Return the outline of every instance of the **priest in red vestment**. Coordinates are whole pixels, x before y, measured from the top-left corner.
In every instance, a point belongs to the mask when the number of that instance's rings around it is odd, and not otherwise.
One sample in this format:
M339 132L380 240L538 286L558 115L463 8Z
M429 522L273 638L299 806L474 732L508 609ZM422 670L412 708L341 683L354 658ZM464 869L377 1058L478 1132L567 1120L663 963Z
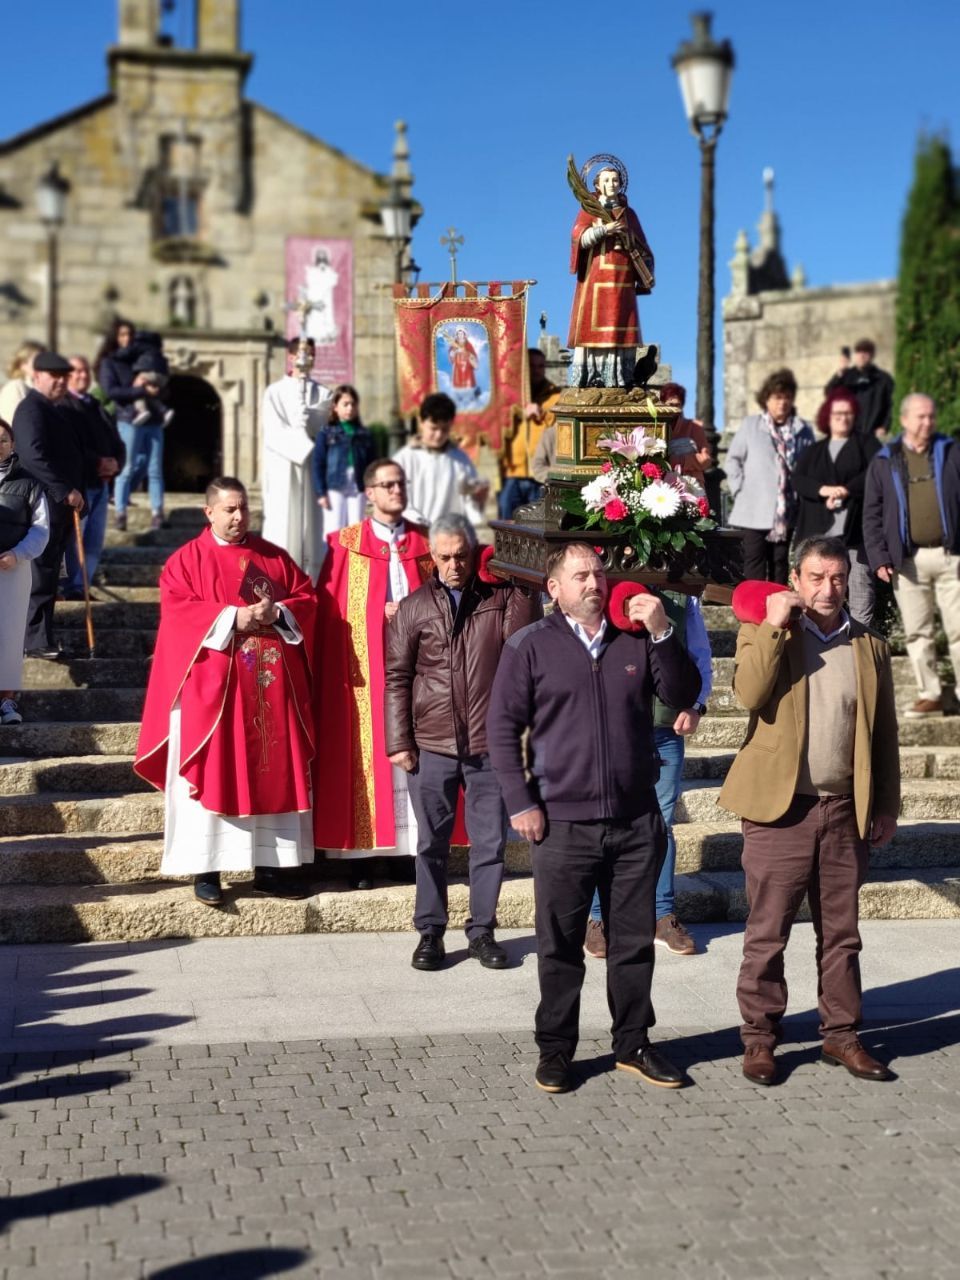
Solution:
M204 510L210 527L171 555L160 574L161 617L134 766L137 773L165 793L164 874L193 876L196 897L211 906L222 902L220 872L254 871L257 890L284 896L304 896L301 886L282 871L312 860L310 768L315 748L309 694L317 600L310 580L285 550L250 532L246 490L238 480L222 476L208 486Z
M605 386L631 385L636 359L636 348L641 341L636 296L652 292L654 259L640 223L621 190L621 175L616 168L601 169L594 183L599 202L613 217L608 223L582 208L572 228L570 269L577 277L567 345L575 351L570 384L585 386L599 380Z
M402 520L407 500L404 471L389 458L372 461L364 475L365 492L372 509L369 518L331 534L317 592L319 599L314 710L318 739L314 768L314 841L331 859L350 859L349 878L355 887L372 887L373 856L397 858L416 854L416 824L407 799L406 773L390 764L384 748L384 653L386 628L399 603L431 575L433 567L426 531ZM412 872L397 863L389 874L394 878L412 879Z

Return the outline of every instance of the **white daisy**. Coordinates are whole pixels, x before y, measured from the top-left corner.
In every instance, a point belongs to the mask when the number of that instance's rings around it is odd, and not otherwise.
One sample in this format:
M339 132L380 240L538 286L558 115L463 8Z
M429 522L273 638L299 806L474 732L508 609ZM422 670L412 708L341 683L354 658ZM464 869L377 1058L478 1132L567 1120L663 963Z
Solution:
M674 487L661 481L652 483L643 490L640 497L642 506L653 515L660 519L672 516L678 511L681 504L681 498L679 493Z
M610 499L619 496L615 479L611 473L604 473L597 476L581 488L581 496L588 510L601 510Z

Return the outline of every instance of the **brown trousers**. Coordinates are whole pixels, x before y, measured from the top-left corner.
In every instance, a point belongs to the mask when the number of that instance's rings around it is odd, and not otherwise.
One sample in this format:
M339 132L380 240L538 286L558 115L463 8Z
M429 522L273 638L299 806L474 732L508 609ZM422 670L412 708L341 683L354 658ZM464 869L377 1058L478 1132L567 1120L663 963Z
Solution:
M743 819L744 842L742 856L749 908L737 994L742 1019L741 1036L745 1046L759 1042L771 1048L779 1041L788 996L784 973L784 954L793 922L807 893L817 941L818 1003L821 1036L841 1045L854 1039L861 1015L861 987L859 961L858 892L867 874L869 846L858 834L852 796L797 796L779 821L762 824Z

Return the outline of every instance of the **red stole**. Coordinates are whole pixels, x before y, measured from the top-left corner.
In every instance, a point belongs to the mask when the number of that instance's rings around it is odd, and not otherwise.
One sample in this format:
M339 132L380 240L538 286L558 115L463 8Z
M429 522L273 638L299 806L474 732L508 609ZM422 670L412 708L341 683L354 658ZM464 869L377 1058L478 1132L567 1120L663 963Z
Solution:
M316 847L333 850L392 848L396 845L392 768L385 750L383 711L386 614L391 546L374 535L369 518L329 536L327 554L317 587L319 602L315 670L314 718L319 731L314 767L314 831ZM398 546L399 558L412 594L433 571L428 542L421 530L409 524Z
M192 794L207 810L228 816L250 816L310 810L309 769L314 750L310 697L310 659L313 649L316 602L311 582L284 550L253 534L237 545L219 545L209 529L171 555L160 576L161 622L147 689L134 769L159 790L165 787L170 714L179 696L181 713L180 774L189 782ZM291 612L305 637L302 645L288 645L272 627L257 635L232 634L225 651L204 648L203 640L225 606L250 604L264 588Z

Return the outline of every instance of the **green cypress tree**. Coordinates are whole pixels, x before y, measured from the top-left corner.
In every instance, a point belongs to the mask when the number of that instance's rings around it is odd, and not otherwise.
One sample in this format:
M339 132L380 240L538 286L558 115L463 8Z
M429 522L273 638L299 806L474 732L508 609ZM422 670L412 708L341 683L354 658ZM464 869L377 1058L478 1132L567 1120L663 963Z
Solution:
M960 433L960 193L949 146L943 137L921 137L916 154L914 179L902 225L896 320L896 396L918 390L930 395L937 401L939 430Z

